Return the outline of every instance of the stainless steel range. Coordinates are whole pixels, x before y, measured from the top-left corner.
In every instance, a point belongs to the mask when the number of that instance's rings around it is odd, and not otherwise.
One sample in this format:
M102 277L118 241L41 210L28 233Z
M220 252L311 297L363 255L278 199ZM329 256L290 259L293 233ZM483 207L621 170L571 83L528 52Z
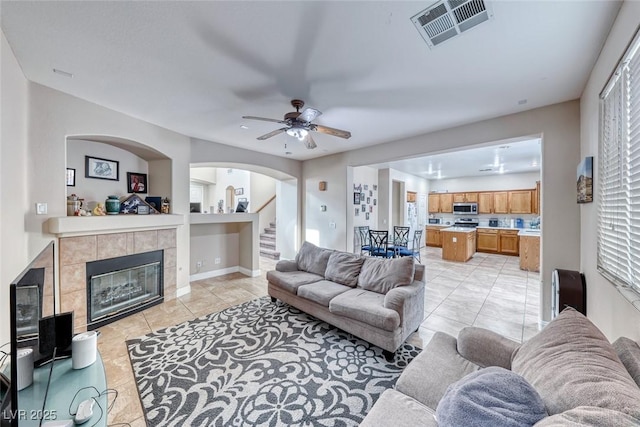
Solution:
M466 217L462 218L457 218L454 223L455 226L460 227L464 227L475 228L477 227L479 222L478 219L474 218L469 218Z

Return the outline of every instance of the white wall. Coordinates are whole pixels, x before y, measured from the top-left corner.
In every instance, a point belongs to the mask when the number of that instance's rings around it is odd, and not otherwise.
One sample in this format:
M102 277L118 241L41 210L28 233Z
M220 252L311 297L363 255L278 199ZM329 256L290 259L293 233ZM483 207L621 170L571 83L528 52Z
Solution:
M449 192L499 191L504 190L536 189L536 181L540 180L540 172L531 172L529 173L508 174L500 175L494 175L478 177L465 177L453 179L429 180L430 191Z
M587 314L611 341L623 335L636 340L640 339L640 313L616 290L614 286L597 272L597 246L596 239L599 186L598 155L599 127L599 95L634 35L640 24L640 2L632 1L625 1L613 26L607 40L593 69L581 99L581 147L580 158L587 156L594 156L594 202L580 205L581 227L580 232L581 246L580 269L585 275L587 287ZM575 168L577 163L570 165Z
M372 229L377 229L378 219L378 214L380 206L378 203L378 169L366 166L353 168L353 180L355 185L362 185L362 192L365 193L365 201L360 200L358 205L353 204L353 186L351 186L351 194L352 198L351 209L351 214L353 218L353 227L362 226L368 226ZM362 204L366 205L366 212L362 212L361 208ZM369 220L366 219L366 213L369 212ZM358 208L358 216L354 211ZM369 196L369 204L366 200ZM374 206L374 199L377 201ZM365 184L368 188L365 189ZM375 190L372 188L376 186Z
M29 83L29 109L28 113L29 129L28 163L22 174L29 180L27 209L21 213L25 223L30 247L39 248L54 237L47 233L45 222L49 217L66 216L66 198L67 188L63 179L66 166L66 137L90 135L131 140L152 148L173 160L157 160L149 161L149 184L161 194L171 194L171 208L173 213L188 214L190 142L189 138L148 123L37 84ZM189 228L188 223L177 230L177 280L178 292L189 283L188 273L189 251ZM36 216L34 210L36 202L48 203L48 214Z
M265 206L264 206L276 193L276 180L266 175L250 172L250 194L248 199L251 203L250 208L250 212L255 212L262 207L264 207L259 213L259 222L258 226L261 233L263 232L264 228L269 227L269 223L275 220L277 214L275 201L272 202Z
M465 148L479 144L514 141L526 137L543 137L541 184L543 188L541 206L544 218L562 218L562 221L546 221L542 231L543 252L541 264L543 319L550 319L551 273L554 268L578 269L580 260L580 218L578 206L575 202L575 169L580 157L579 119L580 113L578 100L536 109L383 144L307 161L303 163L304 182L313 184L308 187L311 191L318 180L328 180L329 188L337 187L343 196L328 192L307 197L304 212L304 229L314 234L320 233L320 246L343 250L352 244L352 227L347 234L346 227L339 226L337 230L328 230L328 218L339 218L340 212L351 212L352 198L350 191L353 181L344 175L348 166L364 166L404 158ZM325 204L332 209L327 215L320 215L316 205ZM383 182L379 179L380 200L383 198ZM390 219L380 212L378 222Z
M0 32L0 86L2 94L0 108L0 180L0 345L10 341L9 320L9 284L27 265L31 257L35 256L46 245L28 247L25 231L24 213L28 210L28 180L32 179L27 167L28 123L27 117L28 99L28 84L5 38L4 33ZM62 171L59 175L63 183L64 176Z
M302 215L297 208L297 204L291 202L291 201L300 199L300 192L297 179L276 180L276 209L277 213L276 246L276 250L280 252L282 259L294 259L299 247L301 232L300 227Z
M67 143L67 152L66 167L75 169L76 183L75 187L67 186L67 195L74 194L85 200L84 208L92 209L97 202L104 202L109 195L123 196L128 195L127 172L132 172L148 174L148 164L145 160L126 150L103 143L83 140L77 140L69 139ZM89 178L85 177L85 155L117 161L119 162L119 181ZM141 194L143 198L149 195L154 195L153 189L147 182L147 194Z

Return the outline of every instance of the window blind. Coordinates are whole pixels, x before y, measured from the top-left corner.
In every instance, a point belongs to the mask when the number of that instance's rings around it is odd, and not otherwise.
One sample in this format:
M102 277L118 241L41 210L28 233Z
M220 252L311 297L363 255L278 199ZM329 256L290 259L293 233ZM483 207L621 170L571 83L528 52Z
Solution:
M640 294L640 56L638 52L640 39L637 35L601 95L599 163L599 195L597 241L597 268L603 275L617 284L632 289Z

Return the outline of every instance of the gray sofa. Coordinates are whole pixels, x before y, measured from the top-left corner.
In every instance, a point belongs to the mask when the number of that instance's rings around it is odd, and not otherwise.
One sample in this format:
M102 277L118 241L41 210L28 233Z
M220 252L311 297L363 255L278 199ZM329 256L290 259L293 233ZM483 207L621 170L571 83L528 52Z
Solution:
M424 317L424 284L423 280L424 266L416 263L412 257L386 259L363 256L318 247L306 241L294 260L282 260L277 263L276 270L267 272L268 292L272 299L278 299L341 329L378 346L389 352L395 352L411 333L418 329Z
M518 344L488 330L472 327L464 328L457 338L438 332L424 349L407 367L397 382L395 389L385 390L361 425L365 427L392 425L396 427L437 426L517 426L534 425L538 427L573 426L640 426L640 348L636 342L623 337L611 344L585 316L568 307L541 331L527 342Z

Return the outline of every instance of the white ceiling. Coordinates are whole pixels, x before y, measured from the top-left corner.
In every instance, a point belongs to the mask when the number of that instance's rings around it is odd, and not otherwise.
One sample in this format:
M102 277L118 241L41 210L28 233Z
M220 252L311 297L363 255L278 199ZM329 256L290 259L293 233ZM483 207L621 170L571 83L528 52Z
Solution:
M493 1L493 19L431 50L425 43L409 18L433 3L429 0L422 2L392 1L268 1L60 2L1 1L1 25L27 79L193 137L281 156L291 151L291 158L302 160L394 140L578 98L621 4L610 0L562 1ZM314 122L353 132L350 140L314 133L318 148L310 151L286 133L261 142L254 138L279 127L276 123L242 120L241 115L279 118L292 109L289 102L296 97L325 113ZM52 72L54 68L74 74L71 78Z

